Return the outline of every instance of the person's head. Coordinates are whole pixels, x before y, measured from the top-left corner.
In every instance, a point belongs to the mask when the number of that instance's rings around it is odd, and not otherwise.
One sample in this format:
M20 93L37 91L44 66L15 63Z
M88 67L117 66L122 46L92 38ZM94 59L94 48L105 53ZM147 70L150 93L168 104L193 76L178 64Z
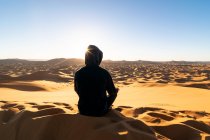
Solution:
M94 45L89 45L85 54L85 64L88 65L100 65L101 62L103 57L103 53L99 48Z

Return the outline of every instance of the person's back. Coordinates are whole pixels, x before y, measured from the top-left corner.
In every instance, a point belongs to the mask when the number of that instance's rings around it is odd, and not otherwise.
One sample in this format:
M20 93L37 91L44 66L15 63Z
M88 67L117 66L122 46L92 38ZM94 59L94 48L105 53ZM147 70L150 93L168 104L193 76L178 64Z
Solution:
M82 68L78 71L75 74L75 80L74 82L75 86L75 90L77 93L79 97L78 108L80 113L84 115L96 116L100 116L106 114L106 113L114 101L117 95L118 89L116 89L114 85L111 77L109 73L104 69L100 67L99 66L100 63L102 59L102 53L97 47L90 45L92 46L89 46L88 50L92 52L86 52L86 66ZM106 91L108 91L109 96L107 96ZM98 52L100 53L95 53Z

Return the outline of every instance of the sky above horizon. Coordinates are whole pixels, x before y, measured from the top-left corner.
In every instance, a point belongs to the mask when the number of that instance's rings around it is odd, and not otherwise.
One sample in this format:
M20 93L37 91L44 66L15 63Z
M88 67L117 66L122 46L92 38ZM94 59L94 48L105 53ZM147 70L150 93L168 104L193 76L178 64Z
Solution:
M71 58L83 58L88 45L93 44L99 47L104 52L104 59L121 60L141 60L164 61L176 60L197 61L210 61L210 0L17 0L0 0L0 59L10 58L33 59Z

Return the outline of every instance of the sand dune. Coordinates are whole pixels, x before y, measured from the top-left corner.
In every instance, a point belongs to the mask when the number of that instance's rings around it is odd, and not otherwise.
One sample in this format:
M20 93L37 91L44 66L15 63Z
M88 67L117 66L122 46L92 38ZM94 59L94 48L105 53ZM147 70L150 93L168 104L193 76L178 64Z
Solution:
M133 115L134 118L137 118L146 122L146 124L153 128L157 133L161 134L161 135L171 139L177 139L175 140L184 139L188 140L195 139L199 139L206 138L210 136L209 129L210 129L209 122L209 113L202 112L184 111L171 111L163 109L157 108L151 108L145 107L147 108L141 108L135 109L132 111L130 111L128 116ZM129 110L123 112L125 112L125 113Z
M115 82L119 84L129 85L134 82L160 84L158 83L166 84L199 88L209 89L210 79L210 62L188 62L182 61L178 62L174 61L168 62L163 62L141 61L104 61L101 66L109 70ZM54 59L47 61L29 61L16 59L14 60L0 60L0 82L5 81L24 81L45 80L57 82L73 82L74 72L84 65L83 60L79 59L66 59L63 58L59 59Z
M111 139L146 139L150 140L156 139L155 132L151 128L141 121L132 118L128 118L121 114L115 110L111 111L110 113L103 117L92 117L84 116L77 114L77 111L72 108L66 109L70 105L62 104L57 105L53 103L46 103L49 105L35 105L28 103L21 103L21 104L14 102L1 102L1 109L5 109L0 111L0 123L1 121L0 130L0 135L1 139L10 140L18 139L25 140L31 139L36 140L57 139L71 139L78 140L82 139L89 140L96 140L100 139L104 140Z
M45 91L46 89L40 86L35 85L35 84L20 82L10 82L6 83L0 83L0 88L7 88L19 90L26 91Z
M78 97L74 91L73 84L74 73L83 65L83 61L75 59L55 59L47 61L4 60L0 60L0 140L59 140L63 139L86 140L143 140L157 139L166 140L210 140L210 134L210 101L210 67L209 63L185 62L160 62L138 61L104 61L102 66L110 71L114 81L120 89L112 111L103 117L89 117L78 114L77 105Z
M162 139L186 140L197 139L210 139L210 114L204 112L182 111L171 111L159 108L152 108L148 107L142 108L135 108L123 106L116 107L104 117L91 117L80 115L75 106L70 106L69 104L63 103L49 102L40 104L29 102L16 102L0 101L1 108L0 113L0 138L6 140L13 140L18 139L25 140L32 139L30 140L63 139L72 139L77 140L81 139L88 140L109 139L132 140L145 139L149 140Z

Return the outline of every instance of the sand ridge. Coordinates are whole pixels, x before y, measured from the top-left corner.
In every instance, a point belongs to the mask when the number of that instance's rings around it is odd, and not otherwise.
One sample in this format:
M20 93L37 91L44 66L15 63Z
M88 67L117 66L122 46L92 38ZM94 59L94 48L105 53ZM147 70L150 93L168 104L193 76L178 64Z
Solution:
M0 135L1 139L10 140L18 139L25 140L30 139L34 140L57 139L72 139L77 140L82 139L86 140L109 139L131 140L146 139L150 140L161 139L165 140L172 139L176 140L185 139L210 139L210 114L205 112L181 111L172 111L159 108L144 107L136 108L125 106L120 106L116 107L104 117L91 117L80 115L76 107L65 103L51 102L47 102L40 104L29 102L24 102L16 101L11 102L5 101L0 101L1 108L0 109ZM83 133L80 135L77 133Z
M19 102L11 102L1 101L0 122L1 122L0 129L0 135L1 139L10 140L17 139L26 140L31 139L35 140L58 139L72 139L77 140L81 139L88 140L96 140L100 139L104 140L111 139L148 139L155 140L156 138L154 130L149 127L141 121L132 118L128 118L121 114L115 110L111 111L110 113L103 117L93 117L83 116L79 114L74 108L67 104L63 103L43 103L41 106L35 103Z

